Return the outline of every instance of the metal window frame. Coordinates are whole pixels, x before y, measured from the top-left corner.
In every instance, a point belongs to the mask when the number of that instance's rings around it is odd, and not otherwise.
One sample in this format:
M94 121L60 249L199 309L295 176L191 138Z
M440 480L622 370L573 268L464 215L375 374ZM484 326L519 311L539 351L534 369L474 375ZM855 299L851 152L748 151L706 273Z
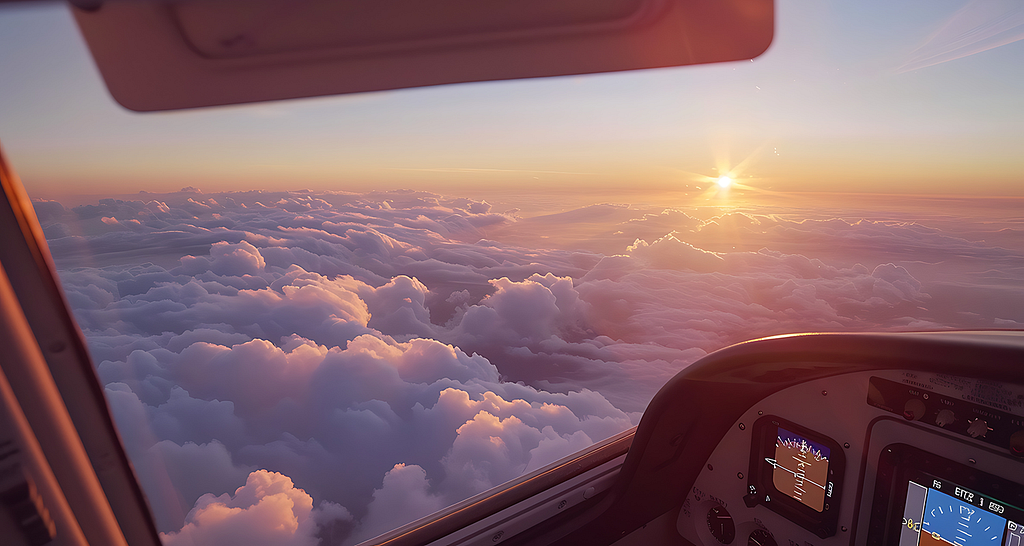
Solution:
M30 200L13 169L0 150L0 186L3 192L0 207L0 265L4 278L0 285L3 292L2 311L8 319L4 335L12 339L0 366L41 448L39 465L50 468L70 512L63 521L77 522L88 544L158 546L161 542L145 496L136 478L109 411L102 386L96 374L83 337L67 305L50 254ZM73 532L57 528L58 534Z

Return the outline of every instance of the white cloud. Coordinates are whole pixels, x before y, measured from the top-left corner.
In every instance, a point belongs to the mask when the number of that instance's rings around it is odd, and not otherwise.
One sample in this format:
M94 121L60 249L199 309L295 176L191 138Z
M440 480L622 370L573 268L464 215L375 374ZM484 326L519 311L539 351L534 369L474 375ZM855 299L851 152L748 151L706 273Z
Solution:
M797 331L1002 326L1024 323L1021 250L985 244L980 233L960 234L909 222L848 221L733 213L702 220L683 212L603 205L522 221L483 202L416 192L333 194L247 192L232 194L169 194L147 202L109 200L69 210L52 201L37 204L70 304L87 337L116 420L168 544L206 544L232 537L236 543L335 544L366 538L537 468L636 424L650 398L669 377L710 351L752 337ZM949 281L972 267L993 282L968 288ZM541 236L566 248L530 248Z

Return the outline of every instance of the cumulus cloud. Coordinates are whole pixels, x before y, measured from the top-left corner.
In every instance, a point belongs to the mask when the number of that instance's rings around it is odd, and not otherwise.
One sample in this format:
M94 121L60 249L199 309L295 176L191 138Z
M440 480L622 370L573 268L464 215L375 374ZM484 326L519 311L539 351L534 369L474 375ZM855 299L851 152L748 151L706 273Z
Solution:
M313 499L303 490L295 487L291 479L279 473L260 470L249 474L244 486L238 488L234 493L217 496L207 494L200 497L186 518L186 522L180 531L160 535L166 546L213 546L225 544L244 544L256 546L314 546L321 543L317 535L320 525L338 520L346 521L352 518L344 508L332 503L322 503L318 508L313 508Z
M983 236L916 223L733 213L703 218L681 211L606 204L526 219L485 202L418 192L341 193L277 192L202 194L191 190L132 201L109 199L70 209L50 200L36 205L72 309L86 336L115 419L168 544L352 544L531 471L634 425L653 394L673 374L714 349L749 338L796 331L1021 326L1022 249L985 243ZM954 279L976 269L987 284L965 286Z
M358 532L353 538L353 542L360 542L437 511L447 506L442 499L430 493L425 471L418 466L398 463L383 476L382 486L374 491L367 513Z

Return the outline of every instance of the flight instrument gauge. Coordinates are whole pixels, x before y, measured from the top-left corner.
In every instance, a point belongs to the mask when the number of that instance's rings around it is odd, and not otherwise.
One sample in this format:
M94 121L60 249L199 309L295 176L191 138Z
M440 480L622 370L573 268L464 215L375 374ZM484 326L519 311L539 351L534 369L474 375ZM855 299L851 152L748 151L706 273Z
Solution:
M744 501L749 506L762 505L823 538L833 536L836 532L845 462L845 455L842 447L833 439L777 416L764 416L756 421L753 428L748 489Z
M905 444L891 444L880 454L867 543L889 546L1016 546L1024 543L1024 486L999 476L992 475Z

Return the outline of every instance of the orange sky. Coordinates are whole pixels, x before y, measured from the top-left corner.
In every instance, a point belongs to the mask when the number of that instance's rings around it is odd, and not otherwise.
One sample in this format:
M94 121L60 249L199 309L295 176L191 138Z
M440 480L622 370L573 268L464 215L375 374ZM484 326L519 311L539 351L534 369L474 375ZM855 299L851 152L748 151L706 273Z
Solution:
M999 47L980 46L930 65L917 60L943 45L941 29L957 25L959 7L928 2L910 7L867 1L854 6L797 0L778 2L776 42L756 61L604 75L462 85L161 114L132 114L111 101L65 8L55 5L0 9L1 70L8 75L0 84L0 143L33 196L167 191L190 185L210 190L414 188L450 192L496 187L548 190L553 187L620 190L684 188L726 171L752 188L774 191L810 191L1022 195L1024 112L1019 99L1024 93L1024 43L1011 36Z

